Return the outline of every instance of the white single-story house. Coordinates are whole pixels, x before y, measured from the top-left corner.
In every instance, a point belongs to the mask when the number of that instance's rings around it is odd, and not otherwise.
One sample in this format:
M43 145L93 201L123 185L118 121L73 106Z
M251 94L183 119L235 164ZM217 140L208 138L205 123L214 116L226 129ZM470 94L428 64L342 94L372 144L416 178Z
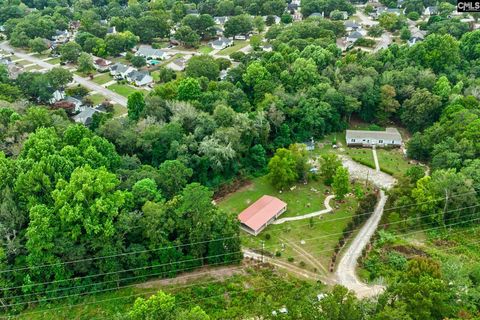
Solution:
M113 27L109 27L107 30L107 34L115 34L117 33L116 28L114 25Z
M50 104L53 104L57 102L65 99L65 93L63 91L57 90L52 94L52 98L49 101Z
M64 100L68 102L73 104L74 106L74 111L77 112L81 111L84 109L83 104L83 102L75 97L67 96Z
M56 43L61 44L68 42L71 35L69 31L67 30L56 30L54 36L52 36L52 41L53 39Z
M354 19L353 21L345 21L344 23L346 31L348 32L361 30L362 29L361 25L357 24Z
M94 66L97 71L102 72L109 70L109 66L113 63L110 61L105 59L99 58L94 60Z
M220 25L224 25L229 19L229 17L227 16L217 16L213 17L215 24Z
M346 42L349 43L354 43L359 39L363 38L364 36L363 34L358 31L352 31L346 38Z
M92 122L93 116L94 114L99 113L103 113L103 111L101 111L95 108L89 107L85 107L81 112L71 118L77 123L80 123L84 125L88 125Z
M402 143L402 138L400 132L395 128L385 128L387 129L384 131L355 130L346 130L346 142L348 146L363 146L367 147L374 146L383 147L387 146L396 147L400 147Z
M143 57L148 60L153 59L158 60L162 60L170 58L168 53L164 51L159 49L155 49L148 45L140 45L138 49L134 55Z
M133 68L135 67L125 65L117 62L117 63L114 64L110 66L110 74L116 79L125 79L129 73L137 69Z
M427 7L426 7L424 11L424 15L425 15L429 16L438 14L438 7L436 6L429 6Z
M243 211L238 216L239 221L240 219L242 229L247 232L255 236L259 234L263 229L287 210L287 204L274 196L264 195Z
M144 71L133 70L128 75L127 73L126 79L130 82L136 86L144 86L153 83L153 78L148 72Z
M218 39L210 42L211 47L216 50L221 50L233 45L233 40L227 38L221 37Z
M184 58L179 58L169 63L166 67L172 70L177 71L184 71L186 67L187 60Z
M268 44L264 44L266 45L261 46L262 50L266 52L270 52L274 50L273 49L272 45Z

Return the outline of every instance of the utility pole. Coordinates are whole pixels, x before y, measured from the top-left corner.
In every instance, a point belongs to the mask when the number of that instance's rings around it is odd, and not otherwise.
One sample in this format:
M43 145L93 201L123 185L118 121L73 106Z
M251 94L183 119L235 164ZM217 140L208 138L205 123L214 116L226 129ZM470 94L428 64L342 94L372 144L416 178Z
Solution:
M264 263L264 255L265 243L262 239L261 244L262 242L261 257L261 262Z
M444 221L445 223L445 218L447 210L448 198L448 190L449 189L445 188L445 203L443 213L443 221L442 221L445 227Z

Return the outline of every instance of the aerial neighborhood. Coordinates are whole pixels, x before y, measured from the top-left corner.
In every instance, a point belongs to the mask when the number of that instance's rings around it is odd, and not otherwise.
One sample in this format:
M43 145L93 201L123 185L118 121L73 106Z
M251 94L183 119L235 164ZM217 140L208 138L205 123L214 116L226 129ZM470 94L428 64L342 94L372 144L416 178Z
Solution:
M278 319L301 320L480 320L480 15L473 3L423 0L282 0L60 1L0 0L0 317L7 319L215 320Z

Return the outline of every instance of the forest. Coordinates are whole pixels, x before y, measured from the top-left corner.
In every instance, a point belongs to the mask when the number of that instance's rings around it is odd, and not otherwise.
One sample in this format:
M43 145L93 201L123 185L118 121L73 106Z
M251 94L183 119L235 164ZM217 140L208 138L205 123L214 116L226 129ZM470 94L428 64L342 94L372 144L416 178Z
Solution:
M97 115L89 127L73 123L65 110L49 108L48 102L56 90L67 87L73 75L61 66L44 73L28 71L11 80L6 67L0 64L0 292L5 312L18 312L33 304L41 305L68 296L119 289L124 285L157 277L173 277L179 272L207 265L237 264L242 258L238 218L215 205L214 199L242 181L268 173L269 163L290 146L345 130L353 118L380 125L394 124L405 128L412 135L407 145L408 157L428 164L432 173L427 176L413 170L390 193L389 208L412 206L402 210L393 209L383 218L386 224L404 220L406 229L432 225L461 230L478 225L480 193L480 30L463 32L465 25L447 17L448 12L431 18L423 25L428 34L425 40L412 46L395 43L375 53L353 50L342 53L335 40L345 35L345 26L339 21L313 18L270 26L265 35L274 51L235 52L231 57L234 63L203 54L190 59L182 75L162 71L161 81L147 94L137 92L128 96L128 116L119 118L109 114ZM188 37L193 36L192 46L212 36L212 16L232 15L239 18L229 28L243 27L248 31L263 27L249 15L279 15L286 21L284 1L206 0L188 4L182 1L140 1L130 4L123 1L27 1L11 0L0 3L0 21L12 46L34 49L39 39L48 38L74 21L81 21L78 35L61 51L62 59L72 62L85 52L108 58L142 43L152 43L169 35L172 24L178 23ZM474 319L479 313L479 264L467 272L468 284L449 286L436 260L421 256L402 262L394 278L373 255L362 263L372 279L391 276L392 284L376 303L365 305L338 287L332 300L341 307L344 299L351 309L297 313L302 319ZM352 3L345 1L308 0L302 8L305 16L314 12L340 10L355 12ZM141 305L155 305L154 299L137 302L130 313L131 319L146 319ZM181 310L176 319L209 319L202 310ZM375 247L379 252L388 234L377 232ZM186 14L194 7L201 16L196 22ZM158 294L162 304L174 306L168 295ZM219 80L220 71L229 68L225 80ZM115 36L106 33L112 25L119 31ZM415 13L416 1L406 1ZM459 299L461 287L469 289ZM420 291L424 300L416 300Z

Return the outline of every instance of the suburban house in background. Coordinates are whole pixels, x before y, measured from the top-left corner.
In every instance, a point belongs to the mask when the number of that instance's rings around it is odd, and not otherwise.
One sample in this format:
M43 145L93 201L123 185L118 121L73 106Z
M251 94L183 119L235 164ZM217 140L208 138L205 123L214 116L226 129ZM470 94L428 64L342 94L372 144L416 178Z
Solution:
M287 204L274 196L264 195L259 199L238 215L238 219L240 220L242 229L247 232L255 236L256 236L267 226L287 210Z
M87 106L81 112L71 118L77 123L80 123L84 125L90 125L93 119L93 115L97 113L104 113L104 112L96 108L94 108Z
M120 80L125 79L129 73L135 70L133 67L125 65L121 63L116 63L110 66L110 73L115 79Z
M364 37L363 34L358 31L352 31L346 38L346 42L349 43L354 43L359 39L363 38Z
M155 49L148 45L140 45L138 49L134 55L143 57L147 60L155 59L156 60L161 60L168 59L169 55L164 51L159 49Z
M210 42L211 47L216 50L221 50L233 45L233 40L228 39L228 38L221 37L218 39Z
M344 24L347 32L356 31L362 29L361 25L358 24L354 21L346 21Z
M424 15L425 15L429 16L438 14L438 7L436 6L428 6L430 7L426 7L424 11Z
M217 16L213 17L215 24L219 25L223 25L228 21L229 17L227 16Z
M183 71L186 67L187 60L184 58L178 58L180 59L175 59L175 60L166 65L166 67L174 71L179 71L177 72Z
M400 147L402 143L402 138L399 132L396 128L385 128L387 129L384 131L355 130L346 130L346 142L348 146L361 146L368 147L373 146L384 147L388 146L393 147Z
M96 70L100 72L104 72L109 70L109 66L113 63L110 61L105 59L99 58L94 60L94 66Z
M136 86L144 86L153 83L153 78L148 72L144 71L142 71L134 70L127 74L126 79L128 81Z

